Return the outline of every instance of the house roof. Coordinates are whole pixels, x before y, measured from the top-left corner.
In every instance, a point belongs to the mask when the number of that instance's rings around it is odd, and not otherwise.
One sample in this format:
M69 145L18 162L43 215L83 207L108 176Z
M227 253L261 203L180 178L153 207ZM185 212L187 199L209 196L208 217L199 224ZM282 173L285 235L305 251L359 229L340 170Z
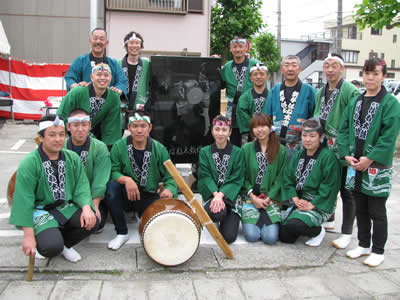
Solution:
M3 55L10 55L10 52L11 48L9 43L4 29L2 23L0 19L0 54Z

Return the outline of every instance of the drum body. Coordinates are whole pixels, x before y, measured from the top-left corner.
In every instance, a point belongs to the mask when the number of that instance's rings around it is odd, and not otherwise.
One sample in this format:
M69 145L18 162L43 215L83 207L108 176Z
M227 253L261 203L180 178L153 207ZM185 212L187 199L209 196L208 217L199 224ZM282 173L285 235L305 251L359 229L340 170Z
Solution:
M166 266L175 266L183 263L190 259L196 252L200 242L201 224L198 218L188 206L182 201L175 199L159 199L153 203L144 211L139 224L139 232L143 246L146 252L151 259L160 264Z
M7 198L9 207L11 208L13 200L13 198L15 190L16 176L17 172L14 172L14 173L10 179L8 183L7 190Z

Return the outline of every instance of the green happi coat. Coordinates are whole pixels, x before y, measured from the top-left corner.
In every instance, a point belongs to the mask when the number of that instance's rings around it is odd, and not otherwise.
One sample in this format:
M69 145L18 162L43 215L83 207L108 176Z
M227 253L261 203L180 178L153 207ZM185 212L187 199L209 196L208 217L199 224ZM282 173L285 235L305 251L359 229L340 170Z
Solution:
M305 182L302 191L296 192L296 171L303 152L307 150L303 149L299 150L291 159L286 169L282 183L282 200L289 200L296 196L302 199L310 202L316 207L308 211L301 211L294 207L294 209L289 216L282 224L286 224L288 219L299 219L311 227L318 226L327 221L335 209L336 199L340 186L340 182L341 170L339 161L336 158L334 153L325 147L321 151L314 165Z
M351 99L360 95L359 91L353 84L346 81L343 81L336 99L332 108L325 123L324 133L330 137L331 142L328 142L327 145L329 149L335 152L337 158L339 158L337 142L336 142L341 121L344 112ZM321 111L321 103L323 88L321 88L317 93L315 99L315 105L314 116L319 118Z
M388 197L391 191L392 169L392 162L400 126L400 105L397 99L391 94L386 94L382 100L375 114L372 122L369 128L363 149L362 155L374 161L370 168L362 174L362 179L361 192L366 195L378 197ZM345 111L339 132L338 140L339 152L340 157L355 155L356 146L354 117L354 113L358 97L353 99ZM354 189L354 181L351 187L346 184L346 188Z
M168 152L164 146L159 142L153 139L152 140L152 146L150 166L148 172L147 183L143 190L147 192L156 193L159 187L160 182L164 182L164 188L169 190L177 198L177 185L163 164L166 160L170 159ZM117 141L114 145L111 151L111 161L112 165L111 174L111 180L114 181L123 176L130 176L139 186L139 180L132 169L128 153L127 140L127 136Z
M91 119L92 128L101 123L101 140L107 145L111 145L119 139L121 138L121 128L120 105L120 97L118 93L111 91L108 87L107 92L107 97L103 105L95 117ZM66 119L70 112L77 109L81 109L90 114L91 111L89 91L89 87L76 86L64 98L56 113Z
M241 212L242 222L247 223L256 224L259 218L260 214L257 208L253 204L249 198L248 193L253 187L255 183L259 169L256 156L256 152L254 142L251 142L246 144L242 147L244 155L244 160L246 169L245 172L245 178L242 190L242 204L239 211ZM281 195L281 188L283 173L287 164L287 153L284 146L280 145L280 149L273 162L268 164L263 180L260 187L260 193L265 195L275 201L280 202L282 198ZM266 211L272 223L276 223L281 221L280 214L280 208L278 204L272 201L271 204L267 207Z
M18 167L15 190L9 223L17 226L28 227L33 227L35 235L46 229L50 228L59 227L58 223L52 215L40 208L47 205L54 203L54 199L42 162L40 155L38 150L34 150L23 159ZM77 210L85 205L89 205L94 209L90 192L90 185L78 155L71 151L64 149L62 151L65 156L65 203L57 208L68 220Z
M243 154L241 149L233 145L225 177L224 183L219 187L217 186L218 178L218 174L214 160L212 156L211 145L209 145L200 149L199 158L198 185L198 189L205 203L206 202L213 198L213 193L217 191L222 192L232 203L233 210L236 211L237 199L241 188L243 184L244 176Z
M238 83L236 79L235 75L232 70L233 59L225 64L221 72L221 79L223 83L226 88L226 97L228 101L228 109L229 107L229 103L233 102L236 92ZM250 68L255 65L258 61L253 59L249 59L249 62L246 74L241 92L243 95L247 90L251 90L253 84L250 80ZM238 124L232 122L232 128L238 128Z
M240 130L240 133L248 133L249 131L250 121L255 111L256 106L252 93L252 89L248 89L244 94L242 94L238 101L236 115L237 113L237 123ZM265 106L267 98L267 96L264 103L262 106L261 111L261 112L265 112ZM268 89L267 91L267 95L268 95Z
M137 90L137 94L133 108L138 110L138 106L143 105L143 107L146 103L149 97L149 93L150 73L150 63L149 59L140 57L139 59L141 60L142 66L141 76L139 82L139 84ZM122 59L117 61L119 62L118 63L122 69L127 80L129 85L128 71L127 68L123 68ZM127 100L129 103L129 98L127 95ZM128 87L129 91L131 87Z
M89 181L91 189L91 194L92 198L95 198L104 196L106 191L106 186L109 181L111 172L111 165L110 154L108 150L106 145L102 142L92 137L90 140L90 146L84 169ZM65 144L65 148L67 147L68 139L67 139Z

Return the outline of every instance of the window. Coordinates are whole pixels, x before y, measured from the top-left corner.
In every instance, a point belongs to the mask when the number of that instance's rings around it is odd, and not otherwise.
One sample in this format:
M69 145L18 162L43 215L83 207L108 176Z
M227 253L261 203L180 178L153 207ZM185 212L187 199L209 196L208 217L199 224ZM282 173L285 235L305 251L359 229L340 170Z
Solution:
M188 10L190 12L203 12L203 0L189 0L188 5L189 5Z
M359 51L343 50L342 53L343 58L345 63L357 63L358 61L358 55Z
M355 25L351 25L350 27L349 25L348 32L348 39L357 39L357 27Z
M188 12L187 7L189 0L106 0L106 9L109 10L134 11L144 11L164 13L168 13L185 14Z
M381 53L380 56L381 59L384 59L385 57L384 53Z
M387 73L387 78L395 78L395 73Z
M391 61L391 68L395 68L395 61L393 58Z
M393 43L397 43L397 36L395 33L393 36Z
M380 29L374 29L372 26L371 28L371 35L382 35L382 31L381 27Z

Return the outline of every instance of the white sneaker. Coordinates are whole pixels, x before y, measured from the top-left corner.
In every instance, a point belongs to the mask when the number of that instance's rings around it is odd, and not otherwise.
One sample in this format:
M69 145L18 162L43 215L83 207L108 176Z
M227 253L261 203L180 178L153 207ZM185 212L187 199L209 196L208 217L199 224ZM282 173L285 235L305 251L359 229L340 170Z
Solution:
M384 255L382 254L371 253L368 257L363 263L364 264L369 266L370 267L376 267L381 264L384 260Z
M129 236L128 234L122 235L118 234L115 238L108 243L108 248L112 250L117 250L129 240Z
M308 246L315 247L319 246L322 242L324 238L326 232L324 228L322 226L321 228L321 232L316 236L305 242L306 245Z
M72 248L68 248L64 246L64 248L61 254L67 261L74 262L74 263L80 261L81 259L81 257L79 253L71 247Z
M332 241L332 245L337 248L339 249L343 249L347 248L351 241L352 235L350 234L342 234L340 237Z
M353 259L363 256L365 256L369 255L371 251L370 248L365 248L358 246L357 248L350 250L346 253L346 256Z
M35 254L35 258L38 259L43 259L41 260L47 259L47 258L41 255L37 250L36 248Z
M332 222L326 222L322 224L322 227L329 230L335 229L335 221L330 221Z

